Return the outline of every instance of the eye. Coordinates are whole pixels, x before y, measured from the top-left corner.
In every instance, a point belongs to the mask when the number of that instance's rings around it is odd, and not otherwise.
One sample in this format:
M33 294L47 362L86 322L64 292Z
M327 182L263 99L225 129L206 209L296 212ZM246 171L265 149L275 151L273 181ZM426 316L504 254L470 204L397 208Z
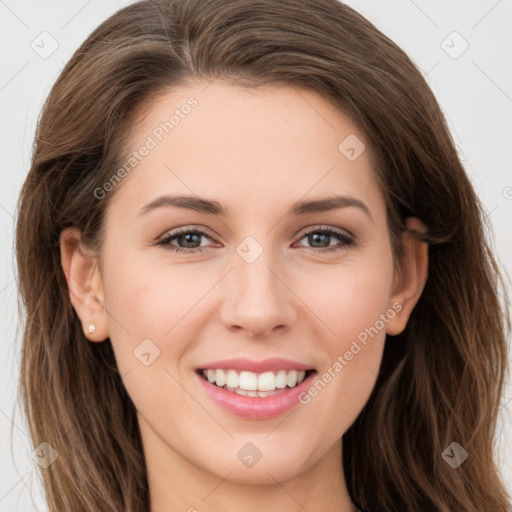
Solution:
M343 250L350 246L355 244L354 237L343 231L339 231L330 227L324 228L315 228L304 233L301 239L307 238L308 242L314 245L318 243L321 247L315 252L331 252ZM329 242L333 237L338 239L341 243L333 246L329 246ZM317 244L316 247L309 247L309 249L319 248ZM324 245L327 241L327 246Z
M176 252L185 252L190 253L203 252L201 245L201 238L204 237L213 240L208 234L201 230L188 228L184 228L173 232L169 234L163 239L154 245L162 246L167 249ZM172 244L173 240L177 240L179 244L178 246Z
M329 227L312 229L303 234L300 240L307 238L309 243L313 244L313 247L308 247L316 252L332 252L346 249L347 247L355 244L354 238L346 232ZM191 254L199 252L203 252L205 246L201 244L201 238L205 238L210 240L214 240L210 235L201 230L189 228L183 228L170 233L164 238L154 244L163 247L174 252L183 252ZM333 237L339 240L340 244L330 246L329 242ZM173 244L174 240L178 242L178 245ZM327 246L324 245L327 241Z

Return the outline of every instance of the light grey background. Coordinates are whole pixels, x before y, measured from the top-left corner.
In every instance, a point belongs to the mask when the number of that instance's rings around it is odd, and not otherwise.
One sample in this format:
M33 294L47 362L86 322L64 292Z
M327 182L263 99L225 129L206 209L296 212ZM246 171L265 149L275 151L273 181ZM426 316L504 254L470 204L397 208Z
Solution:
M512 0L461 0L446 2L439 0L351 0L346 2L367 18L405 50L422 71L444 110L463 162L483 201L494 229L494 243L498 257L511 276L512 270L511 218L512 214L512 72L512 38L511 34ZM64 64L89 33L115 11L132 2L119 0L48 0L44 2L0 0L0 39L1 43L0 104L1 109L0 140L1 169L0 176L0 223L2 236L0 260L0 325L4 331L0 345L0 512L47 510L34 463L31 458L32 448L21 409L15 406L18 396L16 388L20 355L20 337L17 330L16 272L13 255L14 216L16 199L29 167L35 125L43 102ZM508 489L512 493L512 388L509 382L503 401L496 451Z

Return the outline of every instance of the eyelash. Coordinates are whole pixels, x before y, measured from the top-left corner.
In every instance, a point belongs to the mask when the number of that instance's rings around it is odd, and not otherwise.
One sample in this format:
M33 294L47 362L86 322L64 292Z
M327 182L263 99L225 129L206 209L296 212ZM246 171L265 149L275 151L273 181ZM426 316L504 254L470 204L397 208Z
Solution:
M344 250L349 246L355 245L355 241L353 237L341 231L328 227L326 228L316 228L304 233L299 240L301 240L311 234L315 233L319 233L331 235L339 239L344 244L340 246L336 246L320 249L309 247L310 250L323 253ZM213 241L213 238L205 232L198 229L184 228L171 233L163 239L154 245L161 246L176 253L183 252L191 254L199 252L204 252L202 248L187 249L174 246L170 244L171 241L184 234L199 234Z

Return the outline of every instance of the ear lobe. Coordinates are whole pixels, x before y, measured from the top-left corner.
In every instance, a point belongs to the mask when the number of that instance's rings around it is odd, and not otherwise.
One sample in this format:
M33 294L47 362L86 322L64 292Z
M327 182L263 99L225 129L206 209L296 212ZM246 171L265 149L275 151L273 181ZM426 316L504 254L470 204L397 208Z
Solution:
M73 227L64 229L60 236L60 248L61 262L66 279L71 302L82 322L82 328L87 338L91 341L101 342L108 337L108 328L106 312L104 308L104 300L102 282L98 264L98 258L93 254L85 249L81 243L81 235L79 230ZM96 327L93 333L89 333L89 327L93 323Z
M402 242L403 246L403 257L402 264L398 273L393 292L390 304L398 303L402 306L400 310L393 319L388 322L386 332L391 335L396 335L401 333L405 328L412 312L418 301L423 291L428 275L428 244L420 240L411 232L427 233L427 229L424 223L419 219L415 217L411 217L406 220L407 231L404 234Z

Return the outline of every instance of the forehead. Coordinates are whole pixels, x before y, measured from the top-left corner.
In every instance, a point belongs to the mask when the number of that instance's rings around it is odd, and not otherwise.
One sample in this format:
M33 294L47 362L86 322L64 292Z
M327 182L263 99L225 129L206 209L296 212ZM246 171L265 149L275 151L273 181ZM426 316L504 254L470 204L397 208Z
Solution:
M371 170L368 142L351 119L332 106L329 101L314 91L284 84L275 84L252 88L236 86L225 82L198 82L190 87L176 87L157 97L131 127L131 143L125 161L134 152L139 153L137 161L133 160L119 196L132 204L140 205L164 193L192 194L214 198L234 210L250 207L253 214L262 209L268 210L272 205L288 205L303 197L330 194L347 194L363 196L377 208L383 207L383 198Z

